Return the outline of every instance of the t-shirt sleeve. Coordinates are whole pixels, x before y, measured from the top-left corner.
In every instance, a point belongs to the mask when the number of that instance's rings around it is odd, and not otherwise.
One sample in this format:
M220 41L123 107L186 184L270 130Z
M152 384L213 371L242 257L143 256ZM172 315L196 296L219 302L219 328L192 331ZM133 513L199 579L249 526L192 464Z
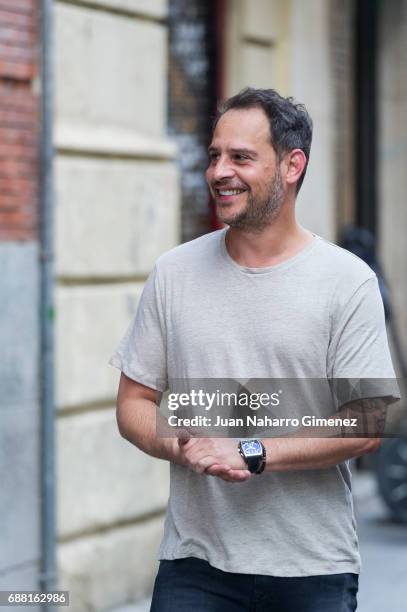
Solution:
M109 364L119 369L128 377L144 385L162 392L166 390L167 386L166 336L164 310L160 291L157 268L155 267L146 282L138 306L137 311L127 330L109 361Z
M386 398L389 404L401 398L393 366L388 343L385 321L383 304L378 285L377 277L373 276L360 285L342 309L337 313L332 314L331 338L328 351L327 369L328 375L333 384L339 405L357 399L379 397Z

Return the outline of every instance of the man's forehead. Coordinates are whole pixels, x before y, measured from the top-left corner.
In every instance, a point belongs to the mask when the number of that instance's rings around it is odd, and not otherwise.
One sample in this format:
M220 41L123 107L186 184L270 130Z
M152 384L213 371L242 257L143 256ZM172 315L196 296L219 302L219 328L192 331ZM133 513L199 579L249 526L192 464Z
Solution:
M215 147L221 145L228 143L229 147L238 148L247 148L251 145L270 144L270 130L267 116L262 109L256 107L248 109L231 109L221 116L213 133L211 146Z

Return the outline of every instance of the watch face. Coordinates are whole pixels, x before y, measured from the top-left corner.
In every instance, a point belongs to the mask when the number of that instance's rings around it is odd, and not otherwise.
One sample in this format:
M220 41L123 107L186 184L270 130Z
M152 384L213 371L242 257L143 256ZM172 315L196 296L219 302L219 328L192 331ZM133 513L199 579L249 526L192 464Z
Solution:
M251 440L247 441L242 441L241 443L241 447L243 452L246 457L263 455L262 454L262 447L259 441L257 440Z

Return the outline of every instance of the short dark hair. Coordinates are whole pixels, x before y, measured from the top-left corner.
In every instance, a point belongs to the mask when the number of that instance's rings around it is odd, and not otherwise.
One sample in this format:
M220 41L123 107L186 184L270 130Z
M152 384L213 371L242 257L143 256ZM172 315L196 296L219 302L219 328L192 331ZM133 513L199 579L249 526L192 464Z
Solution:
M220 107L214 122L213 129L215 128L221 116L230 110L237 109L262 108L269 120L271 143L279 159L288 152L297 148L302 150L306 157L306 163L302 174L297 183L297 194L301 186L306 172L309 159L311 146L313 125L312 120L304 105L298 103L291 97L284 98L273 89L258 89L247 87L234 96L227 99Z

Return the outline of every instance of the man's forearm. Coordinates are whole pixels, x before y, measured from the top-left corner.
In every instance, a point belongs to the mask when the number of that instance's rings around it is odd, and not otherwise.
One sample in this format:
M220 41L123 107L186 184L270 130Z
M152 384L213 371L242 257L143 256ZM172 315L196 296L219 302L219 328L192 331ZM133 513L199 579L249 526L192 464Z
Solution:
M152 401L140 398L135 400L133 399L120 403L117 408L117 420L119 431L122 436L141 450L154 457L178 463L180 462L178 440L174 437L157 437L156 418L160 418L158 413L156 404Z
M384 431L386 416L386 402L380 398L363 399L346 404L332 418L339 417L343 419L357 417L357 427L324 427L302 428L290 437L262 440L266 448L267 457L266 470L283 471L305 469L320 469L330 467L348 459L376 451L380 445L380 436Z
M364 438L343 439L329 438L284 437L286 438L261 439L266 449L266 470L275 471L282 471L316 469L328 468L346 460L370 452L374 452L380 446L380 441L376 439Z

